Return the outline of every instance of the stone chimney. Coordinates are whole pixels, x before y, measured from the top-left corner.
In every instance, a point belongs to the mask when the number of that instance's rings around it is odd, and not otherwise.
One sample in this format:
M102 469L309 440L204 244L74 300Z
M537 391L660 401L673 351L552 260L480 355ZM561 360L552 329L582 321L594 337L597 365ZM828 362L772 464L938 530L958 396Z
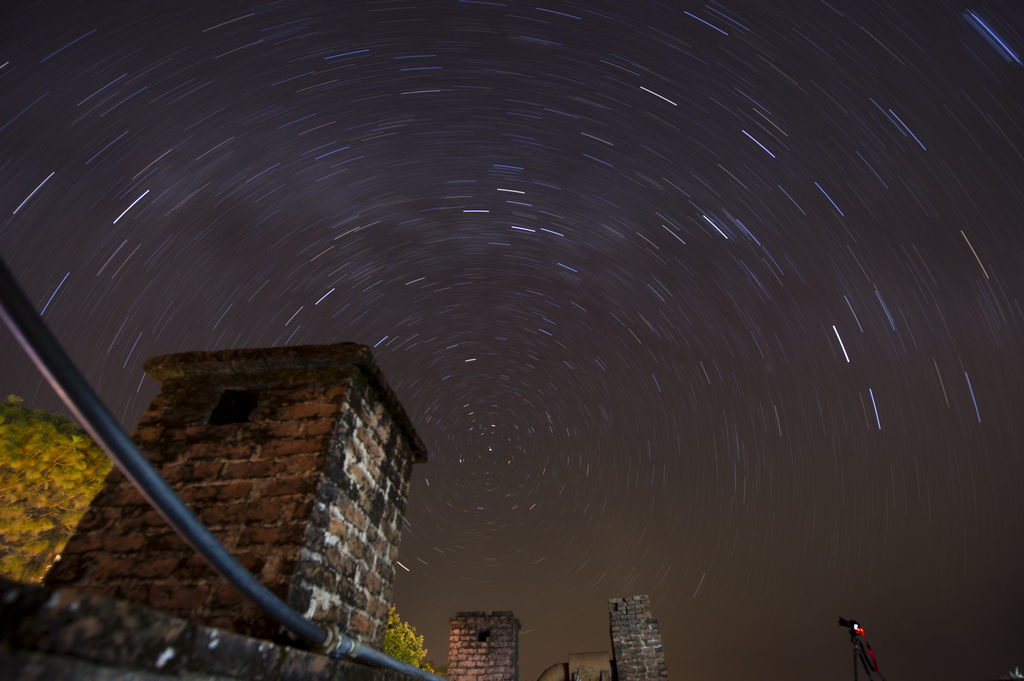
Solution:
M447 678L451 681L519 681L519 637L520 623L511 611L492 612L460 612L450 619L451 631L449 645Z
M667 680L668 676L659 624L657 619L653 617L648 595L638 595L629 597L609 600L610 625L615 667L618 681L642 681Z
M338 624L354 639L379 649L383 643L412 465L426 461L426 450L365 345L333 345L186 353L150 358L144 370L161 384L161 391L139 422L132 438L177 493L233 555L264 584L300 613L317 622ZM215 572L165 524L117 469L109 477L44 583L50 587L65 586L140 603L206 626L216 626L254 637L272 638L280 628Z

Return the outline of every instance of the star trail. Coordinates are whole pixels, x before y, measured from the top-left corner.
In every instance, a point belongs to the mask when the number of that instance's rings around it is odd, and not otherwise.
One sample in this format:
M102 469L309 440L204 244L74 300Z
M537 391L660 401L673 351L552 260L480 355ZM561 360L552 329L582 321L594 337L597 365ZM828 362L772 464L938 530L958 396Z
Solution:
M422 632L433 660L446 660L449 617L459 610L513 610L521 622L521 679L530 681L572 653L609 649L607 599L647 593L661 625L670 675L694 680L843 678L850 674L849 639L836 617L854 617L865 626L886 679L993 680L1024 664L1024 424L1024 280L1024 69L1024 7L1015 2L772 2L408 0L122 3L7 2L0 25L0 253L67 350L128 430L158 390L141 368L146 357L173 352L352 341L369 345L432 455L414 474L394 596L400 614ZM0 391L57 410L60 403L6 332L0 338Z

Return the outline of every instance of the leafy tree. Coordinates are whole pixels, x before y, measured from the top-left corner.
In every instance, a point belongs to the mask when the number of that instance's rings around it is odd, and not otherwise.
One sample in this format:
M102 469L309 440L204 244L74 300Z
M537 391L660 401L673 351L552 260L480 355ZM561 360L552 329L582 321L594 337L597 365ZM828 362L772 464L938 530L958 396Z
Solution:
M74 531L75 527L100 487L113 464L91 437L68 418L41 410L31 410L21 406L22 399L10 394L6 402L0 402L0 574L24 582L39 582Z
M427 651L423 646L423 636L417 634L416 629L408 623L402 621L397 612L394 605L389 610L388 622L382 652L394 658L434 674L433 662L426 658Z

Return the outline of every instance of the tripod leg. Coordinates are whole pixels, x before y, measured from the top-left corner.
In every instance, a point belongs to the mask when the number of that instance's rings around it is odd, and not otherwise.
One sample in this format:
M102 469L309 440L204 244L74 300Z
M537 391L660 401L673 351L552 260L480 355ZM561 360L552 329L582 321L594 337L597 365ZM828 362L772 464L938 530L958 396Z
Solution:
M863 654L863 649L860 649L860 658L863 666L864 666L868 681L873 681L872 669L872 665L868 661L867 656Z

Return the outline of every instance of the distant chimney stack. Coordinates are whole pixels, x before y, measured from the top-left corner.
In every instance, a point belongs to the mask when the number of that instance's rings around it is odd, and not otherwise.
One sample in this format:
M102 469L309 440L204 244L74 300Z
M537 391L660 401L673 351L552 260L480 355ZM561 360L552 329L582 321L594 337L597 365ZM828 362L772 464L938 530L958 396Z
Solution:
M667 681L668 675L658 620L653 616L648 595L640 595L609 600L610 627L617 681Z
M449 645L447 678L451 681L519 681L519 637L520 623L511 610L490 612L460 612L448 620L451 626Z
M139 422L132 438L177 493L233 555L265 585L312 621L339 624L352 638L378 649L383 643L412 465L426 461L426 450L365 345L331 345L184 353L150 358L144 370L161 384L161 391ZM66 586L144 604L199 623L266 639L275 636L279 626L217 574L174 533L117 469L113 471L45 581L49 587Z

